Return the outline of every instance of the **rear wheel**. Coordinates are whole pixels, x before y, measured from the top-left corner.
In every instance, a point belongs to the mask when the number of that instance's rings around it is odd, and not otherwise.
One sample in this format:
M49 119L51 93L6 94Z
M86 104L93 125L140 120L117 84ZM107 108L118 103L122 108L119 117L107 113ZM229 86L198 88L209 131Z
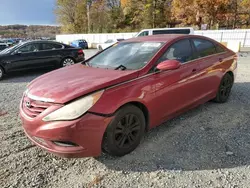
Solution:
M4 75L4 71L2 67L0 67L0 81L2 79Z
M214 100L219 103L223 103L227 101L230 95L232 86L233 86L233 77L231 75L227 73L222 79L220 84L219 89L217 93L216 98Z
M105 151L111 155L116 156L123 156L131 152L139 145L142 138L144 134L145 128L145 118L143 112L137 107L133 105L127 105L117 111L115 117L109 125L105 133L102 146Z
M66 58L62 60L62 67L65 67L70 66L76 63L75 62L72 58Z

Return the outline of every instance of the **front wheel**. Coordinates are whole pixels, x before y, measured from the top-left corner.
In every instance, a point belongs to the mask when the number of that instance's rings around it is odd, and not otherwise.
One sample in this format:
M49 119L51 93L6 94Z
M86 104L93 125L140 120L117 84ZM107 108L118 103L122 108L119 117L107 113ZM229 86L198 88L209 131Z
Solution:
M139 145L142 138L144 134L146 124L145 122L145 118L143 112L137 107L133 105L127 105L117 111L114 118L107 128L106 132L105 133L102 146L104 150L105 151L111 155L116 156L123 156L131 152Z
M225 74L221 81L216 97L214 100L216 102L221 103L225 103L228 99L230 95L232 86L233 86L233 78L230 74L226 73L228 74Z

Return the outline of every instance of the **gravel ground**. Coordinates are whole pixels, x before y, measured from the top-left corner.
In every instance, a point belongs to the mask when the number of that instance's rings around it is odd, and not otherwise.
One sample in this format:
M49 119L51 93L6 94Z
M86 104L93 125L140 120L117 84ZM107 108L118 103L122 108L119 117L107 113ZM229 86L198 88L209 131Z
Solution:
M4 188L11 187L59 187L63 188L74 187L140 187L144 188L151 187L176 187L180 188L189 187L208 187L245 188L250 187L250 112L250 67L249 63L250 57L247 53L240 58L237 78L229 102L225 104L217 104L209 102L178 117L154 129L147 133L141 145L135 151L128 155L120 158L113 158L104 154L99 158L65 159L54 156L36 147L27 139L22 130L21 123L18 117L18 107L22 94L28 82L49 70L45 70L38 72L21 73L10 75L0 82L0 140L2 144L0 150L0 187ZM89 55L96 51L85 51Z

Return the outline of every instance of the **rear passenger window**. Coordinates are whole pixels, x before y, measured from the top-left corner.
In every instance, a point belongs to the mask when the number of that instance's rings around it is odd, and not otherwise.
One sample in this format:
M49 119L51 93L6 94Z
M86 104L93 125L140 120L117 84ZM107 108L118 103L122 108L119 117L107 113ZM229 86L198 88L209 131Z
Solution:
M217 53L220 53L225 52L225 49L219 45L216 45L216 49Z
M52 44L55 49L62 49L64 47L62 45L58 44Z
M62 48L62 45L50 43L43 43L42 46L42 50L47 50L60 49Z
M201 39L193 39L194 44L200 58L201 57L205 57L216 53L216 49L213 43L207 40Z
M178 41L168 48L168 49L159 60L158 63L159 63L166 60L177 60L181 62L182 63L184 63L193 59L193 53L191 45L189 40L187 39L183 39L185 40Z

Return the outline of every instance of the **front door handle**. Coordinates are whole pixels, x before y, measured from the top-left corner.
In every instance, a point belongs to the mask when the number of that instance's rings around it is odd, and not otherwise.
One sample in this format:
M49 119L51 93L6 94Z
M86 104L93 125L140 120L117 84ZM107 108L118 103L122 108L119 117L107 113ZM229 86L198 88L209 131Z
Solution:
M223 59L221 58L219 58L219 62L223 62Z
M198 69L193 69L192 72L196 72L197 70Z

